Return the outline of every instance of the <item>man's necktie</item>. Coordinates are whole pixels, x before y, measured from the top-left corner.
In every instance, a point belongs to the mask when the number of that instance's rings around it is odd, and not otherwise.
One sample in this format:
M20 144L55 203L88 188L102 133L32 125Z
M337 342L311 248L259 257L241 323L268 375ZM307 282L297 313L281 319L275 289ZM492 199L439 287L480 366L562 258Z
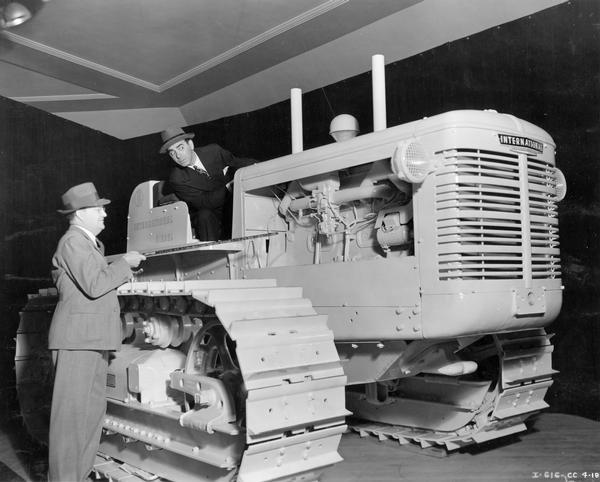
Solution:
M102 242L98 239L96 237L96 247L100 253L104 255L104 246Z
M208 172L205 170L197 166L195 166L192 168L198 172L198 173L203 174L208 176Z

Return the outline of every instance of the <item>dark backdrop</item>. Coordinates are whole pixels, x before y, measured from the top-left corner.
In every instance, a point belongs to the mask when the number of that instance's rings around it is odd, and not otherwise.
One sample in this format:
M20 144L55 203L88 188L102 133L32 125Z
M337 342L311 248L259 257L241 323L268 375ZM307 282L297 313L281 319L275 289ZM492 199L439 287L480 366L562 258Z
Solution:
M552 135L557 145L557 163L568 178L568 195L560 205L561 243L565 288L563 310L549 330L555 333L554 367L560 371L547 399L553 411L566 412L600 420L600 245L600 166L597 159L600 151L600 3L595 0L577 0L442 46L386 67L388 126L455 109L491 109L512 114L542 127ZM0 180L0 295L2 366L2 403L7 413L13 410L11 362L19 309L26 301L26 294L50 285L49 274L51 253L67 224L56 213L62 192L76 183L93 180L102 196L112 199L106 229L101 236L110 254L125 250L126 218L129 195L135 185L144 180L166 178L170 161L157 153L161 141L158 134L122 141L8 99L0 98L0 166L4 175ZM263 109L186 128L196 134L195 143L218 142L236 154L264 160L290 153L289 107L286 101ZM340 113L351 113L359 119L363 133L372 130L370 72L303 95L305 150L331 141L327 131L330 119Z

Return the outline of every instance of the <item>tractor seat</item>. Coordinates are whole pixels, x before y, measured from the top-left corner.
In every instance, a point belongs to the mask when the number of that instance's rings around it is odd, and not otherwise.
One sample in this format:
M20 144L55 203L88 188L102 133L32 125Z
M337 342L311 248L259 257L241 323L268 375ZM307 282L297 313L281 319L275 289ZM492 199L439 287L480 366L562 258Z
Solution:
M177 197L168 181L163 180L156 183L153 187L153 207L161 206L179 201L181 200Z

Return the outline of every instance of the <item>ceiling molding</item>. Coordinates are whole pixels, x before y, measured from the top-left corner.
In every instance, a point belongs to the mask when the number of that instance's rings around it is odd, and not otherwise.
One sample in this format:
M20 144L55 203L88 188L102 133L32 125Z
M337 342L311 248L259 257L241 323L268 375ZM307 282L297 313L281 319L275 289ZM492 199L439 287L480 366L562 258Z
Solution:
M117 98L116 96L109 95L107 94L95 93L93 94L73 94L59 95L37 96L32 96L10 97L13 100L24 103L41 102L64 101L72 101L95 100L101 100Z
M157 93L160 93L160 86L149 82L99 64L71 54L67 52L46 45L16 34L12 32L4 31L3 35L10 40L18 44L81 66L121 80L127 82L134 84Z
M10 40L18 44L104 74L141 87L157 93L161 93L179 84L228 61L286 32L331 11L348 2L350 0L327 0L321 4L248 40L224 52L193 68L174 77L159 85L130 75L97 63L35 41L11 32L4 31L3 34ZM30 100L20 100L24 102L41 102L55 100L80 100L74 97L48 96L48 100L41 97ZM105 97L82 97L81 100L114 98L113 96Z
M256 36L209 60L161 84L159 88L162 92L196 76L197 75L228 61L235 57L272 39L286 32L326 13L348 2L350 0L327 0L327 1L311 9Z

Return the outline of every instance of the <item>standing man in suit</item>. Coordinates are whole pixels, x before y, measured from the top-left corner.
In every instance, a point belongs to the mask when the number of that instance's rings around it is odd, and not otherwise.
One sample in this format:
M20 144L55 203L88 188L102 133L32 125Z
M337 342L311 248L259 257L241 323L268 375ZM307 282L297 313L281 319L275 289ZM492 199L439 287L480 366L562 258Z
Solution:
M52 276L59 293L59 300L53 316L49 334L49 347L52 351L55 371L49 438L49 481L54 482L78 482L86 480L92 469L99 443L106 409L106 383L109 351L119 350L122 338L120 312L116 289L132 277L131 267L137 267L145 257L137 252L129 252L109 265L105 259L103 246L96 237L104 228L105 206L111 201L99 197L93 183L89 182L71 187L62 197L64 209L58 211L68 216L69 228L60 240L52 260L53 267Z
M192 139L194 134L185 132L179 128L171 128L161 132L162 144L160 153L167 152L176 164L171 171L169 181L177 197L186 202L189 208L192 226L195 230L196 238L201 241L210 241L222 239L230 235L231 213L231 199L230 186L236 169L256 163L254 159L236 157L215 143L195 148Z

